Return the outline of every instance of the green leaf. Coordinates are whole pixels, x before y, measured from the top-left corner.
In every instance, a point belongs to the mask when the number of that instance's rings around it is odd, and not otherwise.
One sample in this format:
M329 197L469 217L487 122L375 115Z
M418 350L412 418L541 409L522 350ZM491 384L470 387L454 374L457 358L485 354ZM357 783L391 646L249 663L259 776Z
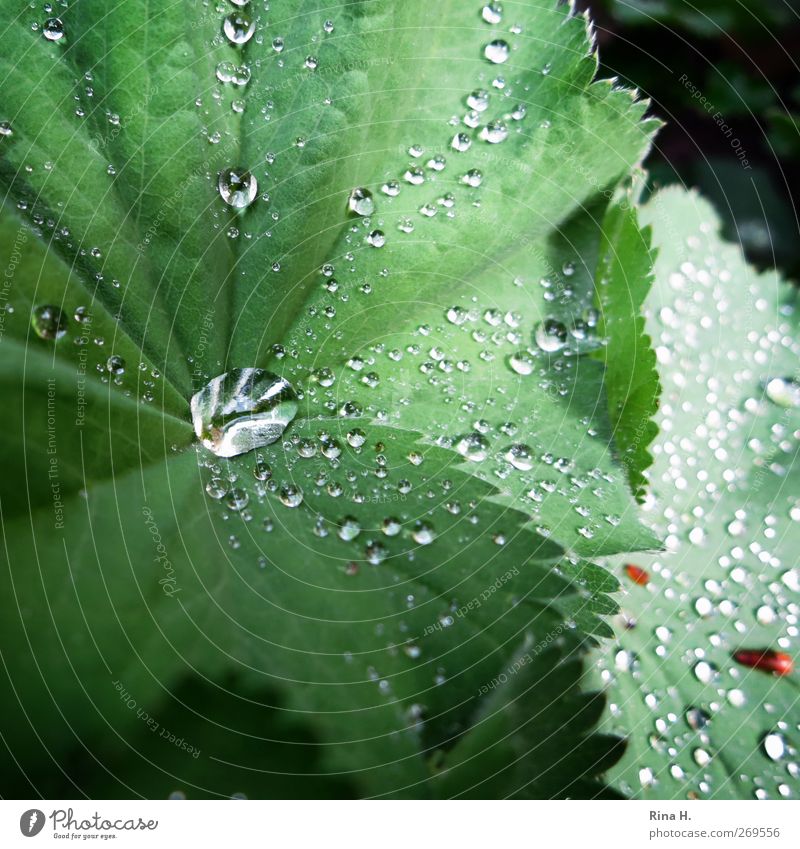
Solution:
M658 432L653 418L657 409L660 390L655 353L644 330L643 306L652 284L653 257L650 230L639 230L636 212L627 198L610 209L605 219L600 261L596 273L596 296L600 314L600 335L607 342L599 355L605 363L608 401L615 443L619 449L633 492L640 498L644 493L646 482L643 471L653 463L648 448Z
M587 557L658 546L658 539L639 522L623 436L643 407L610 415L609 371L581 341L583 315L594 305L596 272L612 237L602 230L610 196L646 152L655 126L629 92L592 80L597 67L584 20L547 1L520 8L514 22L489 27L474 8L446 0L432 17L428 3L298 1L255 16L256 35L240 48L226 43L220 11L188 3L142 12L139 4L78 0L63 12L63 38L48 40L33 12L5 3L9 50L0 59L8 130L0 139L0 181L27 223L3 211L11 309L4 312L2 374L10 411L2 455L3 585L4 738L15 740L4 775L35 793L135 795L184 788L191 795L275 795L287 743L304 747L296 769L320 776L320 794L405 796L462 794L483 779L472 733L498 735L504 794L561 795L601 792L597 777L619 750L591 732L600 702L573 691L591 635L607 635L615 581ZM206 381L235 367L264 366L290 379L302 397L301 412L279 442L261 452L272 478L257 480L253 454L223 462L193 443L188 401ZM515 711L544 707L544 658L502 692L484 690L526 646L543 641L564 659L564 695L539 727L551 729L545 745ZM249 168L260 187L248 210L231 210L219 196L218 175L227 168ZM502 121L509 136L496 145L462 122L470 91L489 91L480 126ZM67 319L63 339L39 339L31 319L45 305ZM348 198L355 188L371 191L377 209L367 218L348 215ZM598 766L552 760L577 735ZM462 436L477 430L487 441L485 456L465 459ZM485 46L502 37L511 53L501 66L486 60ZM561 323L556 348L533 341L547 321ZM228 61L249 71L247 88L224 83ZM174 734L137 748L151 720ZM498 722L486 719L518 697L520 702ZM510 769L506 735L514 752L530 752ZM451 145L460 131L471 139L468 151ZM265 729L254 732L254 707L263 711ZM292 507L289 486L302 489L303 503ZM509 365L520 350L529 369ZM206 694L218 722L203 715ZM480 187L462 179L480 169ZM347 433L363 429L363 447Z
M667 552L626 559L650 574L646 587L628 580L617 647L597 659L613 707L606 728L629 739L626 758L610 771L611 785L640 798L779 798L800 793L796 765L797 686L792 675L782 677L735 661L739 650L771 650L797 657L796 613L798 524L798 425L796 292L771 274L760 275L744 263L738 248L720 241L718 219L709 205L695 194L671 188L656 195L640 213L659 251L648 321L663 369L664 390L651 479L653 495L646 505L657 529L667 537Z

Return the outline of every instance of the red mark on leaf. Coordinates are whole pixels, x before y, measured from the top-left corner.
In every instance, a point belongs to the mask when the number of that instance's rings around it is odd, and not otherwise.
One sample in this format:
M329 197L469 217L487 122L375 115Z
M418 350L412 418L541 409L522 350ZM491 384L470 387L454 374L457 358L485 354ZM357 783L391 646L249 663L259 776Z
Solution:
M641 586L645 586L649 583L650 577L648 572L642 568L632 564L625 564L624 570L629 579L636 584Z
M788 654L770 649L743 649L734 653L733 657L735 661L745 666L782 676L790 674L794 667L793 660Z

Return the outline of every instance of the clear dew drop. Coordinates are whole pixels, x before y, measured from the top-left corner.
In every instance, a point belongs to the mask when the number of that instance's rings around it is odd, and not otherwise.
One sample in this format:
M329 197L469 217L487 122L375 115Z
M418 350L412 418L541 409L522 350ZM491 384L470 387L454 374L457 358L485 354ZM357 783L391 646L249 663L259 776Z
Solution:
M451 147L458 152L466 152L471 147L472 141L466 133L457 133L453 138L451 142Z
M458 437L454 447L459 454L469 460L475 462L480 462L484 460L488 457L489 449L489 442L484 436L476 431Z
M800 407L800 382L792 378L772 378L765 384L765 392L768 399L778 406L785 408L796 408Z
M521 471L528 471L533 468L534 460L533 452L529 445L519 443L510 446L506 449L503 456L515 468Z
M523 376L528 376L534 371L536 364L536 359L530 351L526 350L521 350L512 354L509 358L509 364L512 370L517 374Z
M255 200L258 190L258 185L255 176L244 170L234 169L228 169L221 172L218 179L218 187L221 198L229 205L237 209L243 209L247 207Z
M126 364L125 360L121 357L117 355L111 355L106 362L106 370L111 374L117 376L121 375L125 372Z
M491 2L484 5L481 11L481 15L484 21L490 24L496 25L502 22L502 7L500 3L496 2Z
M363 217L372 215L375 210L374 200L371 192L365 188L357 187L350 192L348 199L348 209L352 214Z
M476 89L467 96L466 101L467 106L471 109L478 112L483 112L489 107L490 95L488 91L484 89Z
M508 136L508 129L505 123L500 120L495 120L486 125L481 131L481 139L491 144L497 144L503 142Z
M708 723L710 719L709 714L699 708L691 707L686 710L685 717L686 721L690 728L697 731L705 727Z
M480 187L483 179L482 172L477 169L472 169L462 176L462 183L474 188Z
M563 323L554 319L546 319L537 326L534 332L534 341L538 348L547 353L555 353L561 350L566 346L567 340L567 330Z
M57 16L46 20L42 29L42 33L45 39L52 42L60 41L64 36L65 32L63 23Z
M234 512L240 512L246 507L249 502L249 495L245 490L238 488L232 488L225 498L225 506L230 510Z
M228 488L224 481L220 478L214 477L207 483L205 488L208 496L216 500L220 500L226 495Z
M234 12L227 16L223 22L223 31L225 35L231 43L239 45L247 43L253 36L255 29L255 22L248 16L242 13Z
M219 457L232 457L272 443L281 437L289 423L294 419L298 408L297 398L290 383L270 372L253 368L233 369L213 379L191 398L191 409L195 433L205 446Z
M291 508L297 508L303 501L303 494L300 488L291 484L283 485L279 492L279 499L284 506Z
M777 761L783 757L786 751L786 742L784 738L781 734L773 732L764 736L763 743L763 748L764 752L770 760Z
M713 666L711 666L707 661L701 661L694 665L694 674L698 681L704 684L708 684L712 682L716 676L716 672Z
M59 307L52 305L40 305L33 310L31 322L33 330L40 338L48 340L56 340L61 338L67 333L68 321L67 316Z
M367 436L363 430L359 428L354 428L347 432L346 438L349 445L354 448L360 448L365 444Z
M345 541L352 541L361 533L361 526L357 519L351 516L348 516L343 519L338 529L337 534L339 538Z
M484 49L484 55L487 60L494 64L502 64L508 60L510 53L510 48L507 42L501 39L496 39L487 44Z
M435 540L436 536L434 528L430 523L423 521L417 521L412 532L412 537L417 544L422 545L429 545Z

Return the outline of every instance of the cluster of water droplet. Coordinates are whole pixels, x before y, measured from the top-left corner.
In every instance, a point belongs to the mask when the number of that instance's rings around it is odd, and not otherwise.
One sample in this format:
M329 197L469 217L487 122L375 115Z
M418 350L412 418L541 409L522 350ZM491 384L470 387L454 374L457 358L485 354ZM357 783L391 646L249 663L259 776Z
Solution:
M703 223L681 248L684 259L674 268L652 320L664 387L659 422L662 434L654 447L653 489L644 507L666 541L666 554L638 557L638 566L625 567L634 587L620 619L620 645L611 664L600 658L603 679L611 686L613 728L629 738L632 766L622 789L632 793L689 798L746 794L759 799L795 796L800 767L792 737L800 728L790 718L794 697L789 679L797 646L800 578L792 555L800 538L800 507L794 492L780 496L800 446L800 396L795 378L787 376L764 377L765 371L800 355L787 306L769 319L774 306L763 296L759 283L742 279L741 260L734 256L730 268L719 246L705 254L702 246L713 236L714 224ZM747 328L732 299L751 295L761 329ZM650 621L663 622L644 634L638 611Z

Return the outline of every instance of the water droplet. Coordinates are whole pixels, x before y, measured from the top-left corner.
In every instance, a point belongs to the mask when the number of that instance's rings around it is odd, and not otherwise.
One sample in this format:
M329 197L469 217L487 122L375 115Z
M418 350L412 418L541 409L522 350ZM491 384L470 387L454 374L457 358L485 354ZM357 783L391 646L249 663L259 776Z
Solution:
M773 378L766 383L765 388L765 392L768 398L775 404L784 408L796 408L800 407L800 382L792 378Z
M433 526L429 523L424 521L418 521L415 525L414 529L412 532L412 538L420 545L429 545L435 540L436 536Z
M534 332L534 340L539 349L548 353L554 353L560 351L565 347L567 340L567 331L564 325L560 321L553 319L547 319L539 324Z
M481 11L481 14L484 21L490 24L495 25L500 23L502 19L502 7L500 3L496 2L491 2L484 5Z
M246 491L239 488L235 488L230 490L230 491L225 499L225 503L228 509L235 512L239 512L245 508L249 502L249 496Z
M354 428L347 433L346 438L349 445L354 448L360 448L365 444L367 436L363 430L359 428Z
M351 516L348 516L343 519L338 529L337 533L340 538L345 541L351 541L357 537L361 531L361 527L357 519Z
M124 373L126 365L125 360L121 357L117 355L111 355L106 362L106 368L108 372L114 375L120 375Z
M521 350L516 352L509 357L509 364L512 370L519 375L526 376L530 375L534 370L536 363L536 359L530 351L526 350Z
M696 764L701 767L707 766L711 762L711 757L707 751L701 748L698 748L693 751L692 756Z
M687 709L685 716L686 721L690 728L697 731L705 727L708 723L710 718L708 713L699 708L693 707Z
M506 62L510 53L510 49L508 43L501 39L497 39L486 45L484 49L484 57L494 64L500 64Z
M208 495L212 498L216 500L222 499L228 491L227 485L225 483L221 478L214 477L207 483L205 488Z
M472 142L469 136L464 133L457 133L453 138L451 144L452 148L459 152L466 152L471 146Z
M402 526L398 519L392 517L388 517L381 523L381 531L387 536L395 536L400 533Z
M245 15L241 13L233 12L224 19L223 26L223 31L225 35L231 43L239 45L248 42L253 36L255 29L255 22Z
M694 665L694 673L696 678L703 684L708 684L712 682L716 676L716 672L713 666L705 661L701 661Z
M467 459L476 462L481 462L487 458L489 450L489 442L483 435L477 432L472 432L459 437L456 442L454 447L458 453Z
M195 432L206 447L220 457L232 457L272 443L279 439L297 413L298 405L296 396L289 382L268 371L251 368L231 370L213 379L191 399L191 410Z
M384 246L386 242L386 237L384 232L376 229L370 232L367 237L367 240L370 245L376 248L380 248Z
M247 171L236 169L228 169L220 173L218 181L218 187L220 195L225 202L234 208L243 209L249 206L257 195L258 187L256 178Z
M483 89L478 89L470 93L467 97L466 102L468 107L478 112L483 112L488 108L490 100L490 96L489 92Z
M514 444L507 448L504 453L504 457L517 469L523 471L528 471L533 467L534 459L532 450L529 445L521 444Z
M42 31L44 38L52 42L56 42L62 39L65 32L63 23L59 18L50 18L45 21Z
M375 206L372 194L368 189L358 187L352 190L348 198L348 208L351 213L362 217L372 215L375 210Z
M773 732L766 735L763 740L763 748L765 753L771 760L776 761L781 759L784 755L786 751L786 741L782 735Z
M503 142L508 136L508 130L506 124L500 120L495 120L486 125L481 132L481 138L485 141L491 144L495 144Z
M34 331L40 338L48 340L56 340L61 338L66 334L68 323L68 319L64 313L59 307L52 305L42 305L34 309L32 315L32 326Z
M481 185L483 177L482 172L477 169L472 169L462 176L462 182L471 187L476 188Z
M291 508L296 508L303 502L303 494L301 489L294 485L289 484L281 487L279 494L280 501L285 506Z

